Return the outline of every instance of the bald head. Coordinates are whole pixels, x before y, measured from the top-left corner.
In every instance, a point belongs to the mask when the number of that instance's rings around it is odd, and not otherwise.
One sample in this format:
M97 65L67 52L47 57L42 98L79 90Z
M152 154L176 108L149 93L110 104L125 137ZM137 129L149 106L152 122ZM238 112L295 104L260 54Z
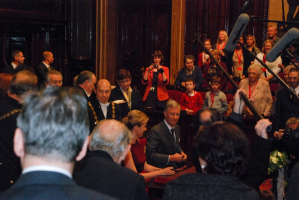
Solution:
M202 122L206 122L210 121L211 116L211 112L208 110L206 110L202 112L200 116L200 118Z
M218 109L210 108L205 108L200 111L199 117L200 125L210 125L218 121L222 121L222 117L220 113L216 110Z
M118 121L114 120L102 120L95 128L91 136L90 146L90 150L92 151L101 150L107 152L112 157L115 162L119 163L123 160L126 155L128 151L126 149L130 150L130 136L131 138L130 132L126 126L122 123Z
M103 103L107 103L110 97L111 91L111 85L109 81L105 79L100 79L97 84L96 87L96 97L99 102Z
M50 51L46 51L44 52L43 53L43 62L44 62L49 65L53 63L54 59L53 55Z

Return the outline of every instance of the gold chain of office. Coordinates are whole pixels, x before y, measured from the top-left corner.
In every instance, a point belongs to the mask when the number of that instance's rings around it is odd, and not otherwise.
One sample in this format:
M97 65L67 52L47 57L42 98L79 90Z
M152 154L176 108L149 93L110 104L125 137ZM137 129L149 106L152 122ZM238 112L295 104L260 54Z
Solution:
M21 109L16 109L14 110L13 110L8 113L7 113L4 115L0 117L0 120L2 120L16 113L21 112Z
M97 125L99 121L98 122L98 118L94 109L91 103L92 102L88 102L88 104L90 107L92 111L95 121L95 125ZM115 103L113 102L111 102L112 108L112 119L115 119Z

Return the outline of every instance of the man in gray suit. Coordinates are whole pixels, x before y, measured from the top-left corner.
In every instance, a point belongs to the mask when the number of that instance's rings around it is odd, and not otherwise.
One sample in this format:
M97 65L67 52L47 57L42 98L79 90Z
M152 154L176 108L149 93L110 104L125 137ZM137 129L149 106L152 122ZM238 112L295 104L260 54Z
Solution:
M0 195L0 199L25 199L23 200L35 199L114 199L105 195L77 186L72 179L72 174L74 166L75 160L80 160L85 156L87 149L89 132L88 127L87 102L83 94L79 89L74 88L48 87L40 93L30 93L25 100L23 108L17 119L17 127L14 138L14 150L16 155L20 157L21 163L23 169L22 174L16 183L10 188Z
M152 128L148 134L147 133L146 154L148 164L153 165L160 168L164 168L168 166L175 166L176 164L186 160L188 156L185 154L180 146L180 128L177 124L180 116L180 105L174 100L169 100L166 105L164 112L165 119L161 122Z

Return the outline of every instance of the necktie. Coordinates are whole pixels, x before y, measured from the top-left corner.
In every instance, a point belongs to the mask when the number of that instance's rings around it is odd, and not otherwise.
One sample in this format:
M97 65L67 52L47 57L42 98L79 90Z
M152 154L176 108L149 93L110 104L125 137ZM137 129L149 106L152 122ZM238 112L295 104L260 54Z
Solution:
M172 127L171 132L174 137L174 128L173 129Z
M174 141L176 142L176 140L174 132L175 132L174 128L172 128L171 131L172 136L174 137Z

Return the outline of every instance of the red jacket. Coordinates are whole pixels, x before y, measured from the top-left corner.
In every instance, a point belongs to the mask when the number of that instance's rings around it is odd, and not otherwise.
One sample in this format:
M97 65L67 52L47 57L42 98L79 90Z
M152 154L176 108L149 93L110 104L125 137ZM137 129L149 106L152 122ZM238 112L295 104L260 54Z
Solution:
M187 92L185 93L181 96L180 105L182 110L186 110L187 108L192 110L194 114L201 109L202 109L203 105L203 102L202 97L200 93L195 91L194 94L194 96L189 96Z
M163 83L163 76L160 72L158 76L157 91L157 97L159 101L169 100L169 96L166 87L169 83L169 71L168 67L162 66L162 67L167 78L167 82L165 83ZM142 78L142 84L146 85L146 87L144 95L142 101L146 101L147 98L151 87L152 87L153 75L153 70L150 70L148 73L148 80L145 82ZM145 73L150 69L147 66Z

